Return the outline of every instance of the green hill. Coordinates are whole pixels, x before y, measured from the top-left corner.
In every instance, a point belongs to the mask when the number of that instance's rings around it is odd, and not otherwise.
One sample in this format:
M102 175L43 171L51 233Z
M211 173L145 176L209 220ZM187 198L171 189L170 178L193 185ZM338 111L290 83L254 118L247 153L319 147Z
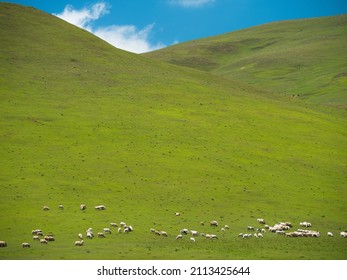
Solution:
M0 179L0 240L5 240L9 246L0 249L0 259L346 259L347 240L338 237L338 232L346 229L345 199L347 195L346 183L346 120L340 116L317 110L296 100L261 91L253 87L202 71L168 64L116 49L92 35L57 18L32 8L0 3L0 119L1 135L0 154L1 158ZM247 230L248 224L258 228L256 218L264 218L270 226L280 221L291 221L296 229L301 221L308 220L313 224L313 229L321 231L322 237L294 239L267 232L263 239L240 239L236 235ZM133 226L134 231L128 234L118 234L116 229L105 238L86 239L83 247L73 246L78 233L84 233L91 226L96 234L113 221L119 225L121 221ZM219 240L209 240L198 235L194 244L187 237L176 241L175 237L183 227L217 235ZM44 245L32 240L32 229L42 229L45 234L54 234L56 241ZM158 236L150 232L151 228L168 232L168 237ZM217 220L221 226L215 228L209 227L210 220ZM108 208L104 211L94 210L94 206L103 204ZM31 248L21 248L21 242L31 242ZM223 233L221 229L226 223L232 228ZM328 238L325 231L332 231L336 237ZM81 203L88 205L85 211L78 209ZM44 205L50 206L51 211L42 211ZM57 209L59 204L64 204L64 210Z
M144 55L172 63L208 71L252 84L272 91L290 96L297 96L315 104L322 104L345 109L347 104L347 51L347 15L338 16L276 22L208 38L201 39L179 44Z

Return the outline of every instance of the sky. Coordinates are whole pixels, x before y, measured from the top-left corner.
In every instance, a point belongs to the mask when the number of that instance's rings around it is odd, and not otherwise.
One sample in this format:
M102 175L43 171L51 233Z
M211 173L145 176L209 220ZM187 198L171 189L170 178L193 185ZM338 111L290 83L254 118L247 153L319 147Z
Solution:
M174 44L221 34L275 21L294 19L347 14L347 0L93 0L89 1L71 0L48 1L36 0L8 0L0 2L7 2L31 6L61 18L70 23L85 29L118 48L137 53L143 53L169 46Z

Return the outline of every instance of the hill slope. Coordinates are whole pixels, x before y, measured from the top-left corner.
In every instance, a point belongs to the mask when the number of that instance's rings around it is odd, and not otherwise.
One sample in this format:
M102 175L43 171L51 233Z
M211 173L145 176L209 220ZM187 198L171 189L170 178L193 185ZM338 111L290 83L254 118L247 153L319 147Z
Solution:
M0 43L0 123L1 127L0 220L0 240L8 241L8 247L0 249L0 259L299 259L346 259L346 243L344 239L313 239L290 240L270 233L262 240L241 240L236 237L249 225L256 225L255 219L261 215L269 224L288 219L297 227L299 222L308 219L316 230L337 232L346 228L345 198L347 194L346 188L345 163L346 153L345 120L305 107L295 100L263 94L254 88L200 71L155 61L116 49L88 33L56 18L31 8L0 3ZM134 232L127 234L112 234L103 239L86 240L83 247L73 246L78 234L91 226L96 233L114 222L124 221L134 227ZM206 240L199 236L194 244L185 238L178 244L175 238L181 228L195 229L201 232L219 234L219 240ZM44 246L32 241L31 231L37 228L55 235L56 241ZM223 235L220 228L209 228L208 222L216 218L221 225L229 224L232 229ZM160 237L150 233L149 228L167 231L169 238ZM32 246L29 250L20 249L20 242L30 241ZM100 203L106 205L107 211L97 211L92 208ZM78 209L81 202L88 206L86 212ZM42 211L43 205L48 205L52 210ZM65 210L57 209L61 202ZM173 215L177 210L182 216Z
M144 54L145 56L158 59L172 63L213 72L225 76L259 86L277 92L291 96L298 95L316 104L322 104L336 107L345 108L347 104L346 90L347 86L347 34L347 15L277 22L204 39L196 40L176 45L150 53Z

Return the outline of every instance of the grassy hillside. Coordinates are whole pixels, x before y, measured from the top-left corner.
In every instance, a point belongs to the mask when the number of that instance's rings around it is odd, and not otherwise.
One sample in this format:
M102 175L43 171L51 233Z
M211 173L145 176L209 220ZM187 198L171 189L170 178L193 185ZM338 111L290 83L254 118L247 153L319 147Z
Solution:
M322 104L345 109L347 104L346 90L347 86L347 34L347 15L277 22L204 39L192 41L176 45L147 54L145 56L158 59L172 63L204 70L219 74L262 87L289 96L297 96L315 104Z
M1 169L0 174L0 240L6 240L9 246L0 249L0 259L346 259L347 239L338 238L338 232L346 229L347 214L345 210L346 186L346 120L302 105L298 100L262 93L255 88L201 71L167 64L116 49L88 33L49 15L31 8L1 3L0 12L0 80ZM313 224L313 229L322 231L322 238L293 239L266 232L263 239L242 240L236 236L245 231L248 225L258 226L255 219L260 217L264 218L270 226L279 221L291 221L296 229L301 221L308 220ZM104 239L85 240L85 247L74 247L77 234L92 226L95 233L115 222L122 221L134 226L134 232L127 234L112 233ZM207 240L200 236L192 244L187 237L177 242L175 238L181 228L195 229L201 232L218 234L219 240ZM55 235L56 240L46 246L32 240L31 231L38 228ZM232 228L223 234L220 227L212 229L207 222L217 219L221 225L227 224ZM150 228L167 231L167 238L150 234ZM106 211L94 211L94 205L106 204ZM31 249L20 248L21 242L31 242ZM84 212L79 210L81 202L89 207ZM334 238L325 237L328 230L336 234ZM52 210L42 211L43 205L48 205ZM65 210L57 209L61 202Z

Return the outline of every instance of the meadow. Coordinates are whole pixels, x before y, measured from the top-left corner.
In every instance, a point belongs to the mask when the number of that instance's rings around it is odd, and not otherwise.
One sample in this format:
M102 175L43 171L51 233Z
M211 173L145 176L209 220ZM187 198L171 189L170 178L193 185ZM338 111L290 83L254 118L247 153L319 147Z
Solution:
M346 117L339 111L312 104L208 72L169 64L116 49L85 31L32 8L0 3L1 40L0 87L1 162L0 185L0 240L6 240L9 246L0 249L0 259L289 259L347 259L347 240L338 236L340 231L347 230L346 197ZM308 220L313 224L313 229L321 232L321 238L288 238L267 232L262 239L239 239L237 234L247 231L248 224L257 227L256 218L264 218L269 225L282 221L291 221L296 229L301 221ZM113 233L104 239L85 240L85 245L80 247L73 246L78 234L91 226L96 233L114 222L133 225L134 231L128 234ZM174 240L182 227L217 234L219 240L207 240L198 236L195 243L189 242L189 238ZM32 241L31 231L36 228L55 235L56 241L43 245ZM208 224L210 220L217 220L221 226L227 224L232 228L223 233L220 228L211 228ZM150 234L150 228L167 231L167 238ZM96 211L93 207L102 203L108 208L104 211ZM30 242L32 248L21 248L21 242ZM327 230L336 234L332 239L326 236ZM87 205L86 211L80 211L79 206L83 203ZM44 205L50 206L51 211L42 211ZM59 204L64 204L64 210L57 209Z

